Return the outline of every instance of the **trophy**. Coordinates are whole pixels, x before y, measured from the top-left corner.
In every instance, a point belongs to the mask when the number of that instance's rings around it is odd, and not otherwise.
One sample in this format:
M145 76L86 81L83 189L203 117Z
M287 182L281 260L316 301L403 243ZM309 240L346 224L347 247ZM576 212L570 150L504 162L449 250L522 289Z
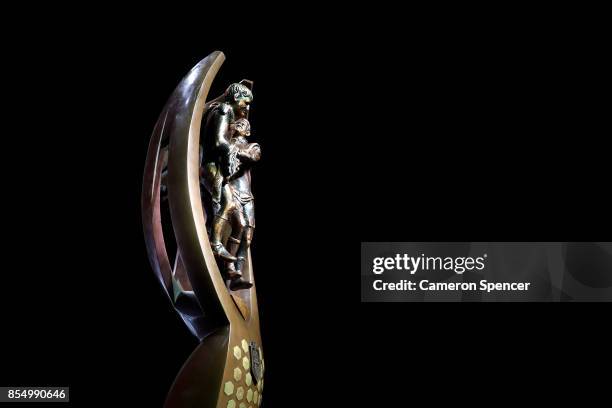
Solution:
M171 95L160 115L151 137L145 166L142 197L142 212L146 245L153 270L176 310L190 331L200 342L178 374L166 398L165 407L244 408L261 406L265 366L262 350L256 289L249 248L255 225L250 169L261 157L261 146L249 141L251 126L248 118L250 105L253 100L253 82L248 80L229 84L223 94L213 99L208 98L209 89L226 56L217 50L199 62L182 80ZM176 253L172 261L174 251L171 242L176 243Z

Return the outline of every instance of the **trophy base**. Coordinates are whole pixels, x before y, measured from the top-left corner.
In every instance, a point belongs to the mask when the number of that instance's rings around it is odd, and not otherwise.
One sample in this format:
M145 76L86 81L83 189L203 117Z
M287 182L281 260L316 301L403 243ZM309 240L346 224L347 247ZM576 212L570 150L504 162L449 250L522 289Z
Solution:
M188 408L192 407L207 408L239 408L243 406L255 408L261 405L264 382L263 376L265 367L262 351L258 340L246 337L240 338L247 333L238 330L232 334L228 325L207 336L190 356L179 373L166 399L165 408Z

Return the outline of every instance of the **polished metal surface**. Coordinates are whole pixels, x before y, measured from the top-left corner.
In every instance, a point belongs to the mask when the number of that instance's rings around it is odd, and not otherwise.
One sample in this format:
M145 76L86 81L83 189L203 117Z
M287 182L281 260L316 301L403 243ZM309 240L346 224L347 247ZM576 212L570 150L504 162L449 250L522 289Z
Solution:
M223 95L207 100L210 87L226 56L218 51L201 60L182 80L172 94L162 112L152 134L145 166L142 197L142 211L146 245L153 270L176 310L200 343L180 371L167 397L166 407L224 407L237 404L235 389L241 390L240 395L260 395L262 390L250 381L252 353L257 350L257 378L264 374L255 280L252 269L250 249L255 223L250 169L261 157L261 146L248 140L251 130L248 114L253 98L253 82L245 80L229 85ZM176 241L176 254L169 252L167 248L172 239ZM164 232L164 223L170 221L172 228ZM169 212L170 219L162 218Z

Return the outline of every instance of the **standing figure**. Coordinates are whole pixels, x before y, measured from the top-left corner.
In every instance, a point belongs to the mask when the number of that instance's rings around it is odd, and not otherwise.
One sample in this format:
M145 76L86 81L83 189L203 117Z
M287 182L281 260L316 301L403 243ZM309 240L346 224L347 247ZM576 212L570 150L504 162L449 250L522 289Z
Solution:
M232 214L231 204L233 200L233 196L227 181L230 175L230 144L232 133L230 126L235 120L247 117L253 97L251 90L246 86L240 83L233 83L227 89L220 99L211 104L203 120L204 134L202 148L205 161L202 165L202 182L212 197L212 204L214 216L211 234L211 245L215 256L226 261L233 262L237 260L225 247L223 243L223 237L227 235L228 222Z

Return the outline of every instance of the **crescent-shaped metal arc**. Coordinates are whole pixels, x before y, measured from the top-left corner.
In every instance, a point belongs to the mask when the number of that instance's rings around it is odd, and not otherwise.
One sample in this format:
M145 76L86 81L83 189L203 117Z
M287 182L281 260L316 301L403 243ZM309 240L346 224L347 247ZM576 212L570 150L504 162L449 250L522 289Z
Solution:
M200 340L208 334L212 328L204 318L201 308L194 295L187 277L182 274L180 253L177 253L174 270L171 264L167 250L162 226L161 205L161 182L163 169L166 165L168 153L167 148L161 147L167 142L168 134L166 125L169 121L169 109L177 104L176 99L173 94L162 111L157 122L151 137L146 160L143 180L142 203L142 215L145 241L149 258L152 268L174 307L191 332Z
M199 150L201 120L206 107L206 98L213 80L226 57L223 53L216 51L197 64L181 83L181 91L184 104L176 110L171 129L168 164L168 194L173 227L184 264L195 294L207 318L220 323L226 323L237 318L239 313L231 299L212 252L206 229L205 213L202 204L200 192Z
M161 204L161 195L162 173L167 167L169 151L168 144L173 135L174 123L184 117L185 109L189 108L190 102L195 99L189 91L189 87L198 87L209 72L213 62L217 60L217 66L209 73L214 77L223 58L221 53L213 54L203 60L186 75L171 94L160 115L151 136L144 171L142 197L142 212L145 241L150 262L157 277L175 308L192 333L200 340L205 337L218 326L219 322L204 317L201 307L192 289L192 285L186 273L180 250L177 251L174 267L172 266L166 246L165 235L162 225ZM168 182L167 176L163 183L167 186ZM221 61L217 59L221 54Z
M168 295L172 300L172 271L166 248L161 224L160 203L160 187L161 169L163 158L160 149L167 118L167 105L162 112L155 126L149 145L144 171L142 196L141 201L144 235L150 262L157 277Z

